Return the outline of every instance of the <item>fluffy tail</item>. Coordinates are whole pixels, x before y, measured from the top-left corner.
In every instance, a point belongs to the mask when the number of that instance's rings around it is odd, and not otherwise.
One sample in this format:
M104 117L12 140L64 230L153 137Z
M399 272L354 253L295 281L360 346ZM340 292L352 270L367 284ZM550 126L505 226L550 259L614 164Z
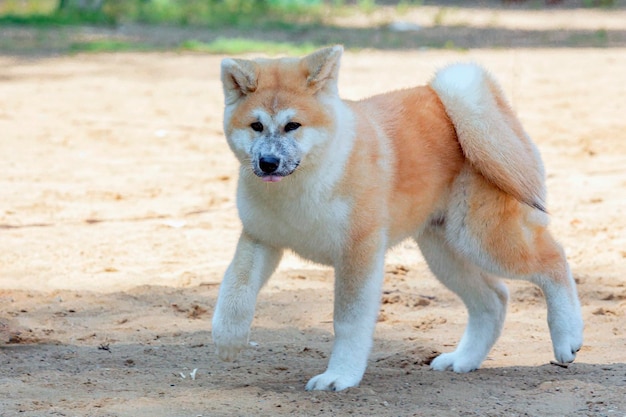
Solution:
M543 166L538 150L523 129L520 122L505 99L501 89L494 79L481 67L471 64L456 64L440 70L429 85L437 92L456 130L459 142L466 157L473 166L485 177L503 191L524 203L541 210L545 212L545 179Z

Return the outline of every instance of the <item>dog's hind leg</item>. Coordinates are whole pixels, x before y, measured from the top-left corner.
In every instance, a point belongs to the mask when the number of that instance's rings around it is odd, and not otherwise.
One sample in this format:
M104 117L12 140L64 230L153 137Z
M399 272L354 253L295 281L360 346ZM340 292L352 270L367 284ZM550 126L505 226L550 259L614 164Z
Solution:
M548 215L542 211L522 203L498 189L479 175L467 171L458 178L457 190L449 206L455 209L449 213L444 226L447 241L456 251L481 268L495 275L533 282L541 288L545 296L548 312L548 322L556 360L560 362L572 362L582 344L583 321L575 284L563 250L547 230Z
M420 248L433 274L447 287L458 295L463 301L469 313L468 323L464 333L455 351L442 354L433 360L431 367L436 370L445 370L450 369L456 372L468 372L479 368L499 336L505 319L508 296L508 290L502 281L496 277L489 274L455 252L449 245L440 231L427 228L417 239Z
M562 248L555 241L545 227L532 232L532 245L520 247L513 237L521 235L503 226L496 245L491 245L489 253L476 256L475 260L483 263L484 268L493 268L492 271L509 278L527 280L539 286L543 292L547 306L547 319L551 336L555 358L558 362L567 363L574 361L576 354L582 345L583 337L583 323L580 304L577 293L576 286ZM496 260L486 260L491 257Z
M559 363L566 363L573 362L582 345L583 339L583 323L580 304L577 293L576 285L562 249L545 229L543 235L540 240L547 253L552 253L554 258L548 260L543 268L532 274L515 276L512 277L528 280L538 285L543 291L546 301L548 311L547 318L551 336L555 358Z

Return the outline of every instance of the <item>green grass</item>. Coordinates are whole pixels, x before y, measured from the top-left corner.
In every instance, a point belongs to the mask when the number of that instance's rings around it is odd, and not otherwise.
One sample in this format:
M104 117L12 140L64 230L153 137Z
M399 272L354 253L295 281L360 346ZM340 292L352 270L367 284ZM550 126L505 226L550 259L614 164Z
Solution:
M301 55L309 53L315 50L317 46L311 43L297 44L284 42L261 41L245 38L219 38L214 41L208 43L195 40L188 40L180 44L179 49L183 50L216 54L224 54L235 55L254 52L261 52L271 55L283 54L296 55Z
M332 12L321 0L145 0L104 0L99 8L91 9L77 7L75 2L69 2L70 6L61 10L57 9L58 1L48 0L0 0L0 24L43 25L117 24L136 23L201 26L214 28L229 27L254 28L273 27L282 27L289 28L303 24L320 23L325 15Z
M104 39L102 40L98 40L72 43L69 48L69 52L75 53L84 52L98 53L99 52L118 52L141 51L145 51L154 50L155 48L145 44L134 42L118 40Z
M10 15L8 14L19 16L42 15L48 15L54 12L58 5L58 0L2 0L0 3L0 15Z
M235 55L258 52L270 55L288 54L289 55L302 55L307 54L316 50L318 46L311 43L297 44L286 42L260 41L246 38L219 38L211 42L204 42L196 40L188 40L181 43L177 49L183 51L201 52L211 54L220 54ZM160 50L161 48L143 43L123 40L102 39L89 41L77 42L72 43L69 47L69 52L74 53L124 52L141 51L151 51Z
M585 33L575 33L569 36L568 41L571 45L576 46L585 45L583 46L599 48L607 47L609 41L607 29L600 29L593 32Z
M71 12L63 13L51 12L53 13L44 13L22 14L16 13L0 14L0 25L44 26L42 27L53 26L64 26L90 24L103 25L101 24L109 25L115 23L112 19L100 13L86 12L80 14Z

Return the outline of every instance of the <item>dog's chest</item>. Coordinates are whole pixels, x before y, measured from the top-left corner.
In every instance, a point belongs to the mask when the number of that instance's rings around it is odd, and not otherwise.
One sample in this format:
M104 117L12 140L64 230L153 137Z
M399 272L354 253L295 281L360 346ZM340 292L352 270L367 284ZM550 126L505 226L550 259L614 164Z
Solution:
M304 193L292 196L280 195L273 196L253 193L240 193L238 200L240 218L247 233L259 240L275 247L287 248L292 250L302 257L321 264L333 265L342 252L349 226L349 214L350 206L346 200L339 198L329 198L314 192Z

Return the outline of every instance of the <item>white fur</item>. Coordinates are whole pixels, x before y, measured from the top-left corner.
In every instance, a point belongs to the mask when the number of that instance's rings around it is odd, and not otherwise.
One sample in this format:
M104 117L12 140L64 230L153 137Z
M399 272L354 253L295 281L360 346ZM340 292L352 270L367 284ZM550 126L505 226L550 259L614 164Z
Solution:
M553 281L543 276L540 275L533 277L533 281L542 288L545 296L548 310L548 321L553 347L555 357L558 362L565 363L571 362L576 358L576 353L581 348L583 341L583 325L580 302L575 291L568 291L566 286L560 285L555 285ZM569 288L575 288L575 283L568 266L567 277L570 283Z
M341 253L349 226L350 202L329 193L342 177L353 143L353 115L344 105L335 105L336 118L345 122L333 138L329 138L325 132L315 129L308 128L301 139L300 147L307 150L306 159L300 169L280 183L273 185L271 190L266 187L259 187L259 179L244 175L240 176L237 202L240 216L245 230L253 236L263 240L276 247L287 247L306 259L326 265L334 265ZM324 161L322 167L306 167L311 159ZM327 145L313 155L323 142ZM322 170L323 174L310 172L310 170Z
M479 137L484 141L490 142L490 147L498 148L501 138L491 134L489 125L494 117L489 113L493 107L485 104L494 102L493 97L487 88L485 71L479 66L471 64L454 64L439 71L431 83L432 88L437 92L451 118L453 120L459 136L474 137Z
M418 239L419 246L433 274L446 286L462 298L468 310L469 317L468 324L459 344L454 352L441 354L431 363L431 367L436 370L445 370L450 369L456 372L467 372L477 369L484 360L493 345L499 336L504 322L508 297L508 291L505 285L497 278L490 275L456 253L450 246L444 235L432 230L426 230Z
M255 243L247 235L241 234L235 258L227 270L222 283L212 323L212 336L217 348L217 354L222 360L231 361L235 359L239 352L247 347L250 327L254 314L257 295L259 291L276 268L282 256L282 251L277 249ZM245 273L246 278L244 282L240 281Z
M449 99L462 99L465 104L469 107L478 110L482 108L484 96L483 92L484 84L484 77L485 73L483 68L477 65L468 63L453 64L439 71L430 85L438 92L438 94Z
M335 282L335 292L336 300L335 304L334 321L335 340L328 366L325 372L312 378L306 385L306 390L328 390L337 391L358 385L362 378L367 366L367 361L373 341L373 335L380 302L380 292L384 275L384 258L387 247L386 242L386 231L381 230L381 244L377 253L369 266L364 266L364 271L353 271L365 276L363 286L360 292L351 299L345 295L346 290L343 286L350 281L350 276L342 276L343 266L336 265L337 276Z
M241 183L238 194L238 206L241 220L246 231L257 238L261 238L269 244L278 247L288 247L301 256L315 262L327 265L333 265L337 255L341 253L341 249L344 242L340 235L337 231L347 230L349 209L347 202L337 198L332 201L324 201L325 196L315 193L303 191L302 197L296 200L288 207L272 200L271 196L261 193L253 192L245 185Z

